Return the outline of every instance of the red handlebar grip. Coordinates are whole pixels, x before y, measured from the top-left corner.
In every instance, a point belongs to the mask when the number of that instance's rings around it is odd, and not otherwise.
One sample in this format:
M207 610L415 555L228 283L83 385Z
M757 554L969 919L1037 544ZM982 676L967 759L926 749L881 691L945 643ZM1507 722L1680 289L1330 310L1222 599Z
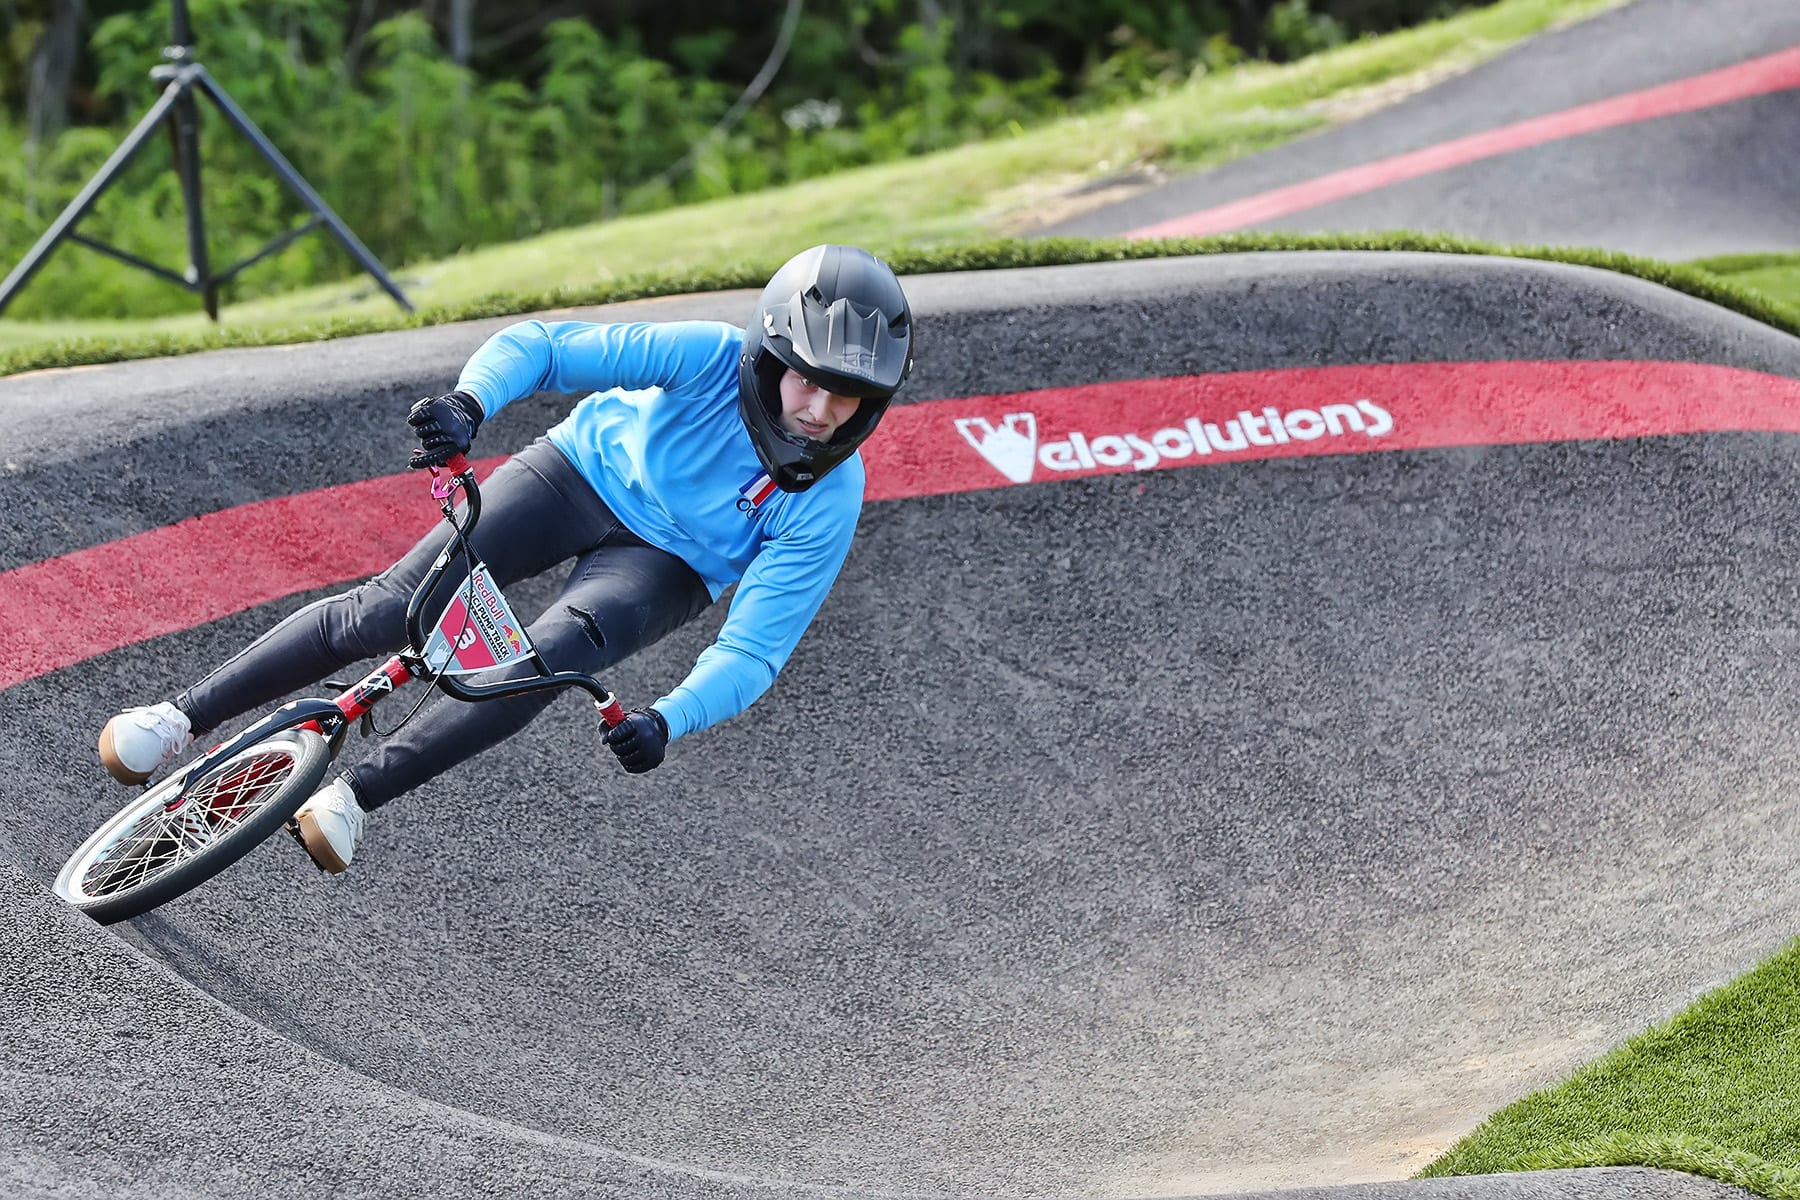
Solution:
M444 469L453 475L461 475L470 469L466 456L457 453L445 462Z
M596 700L595 706L600 715L604 727L609 729L623 722L626 714L616 697L609 692L604 701Z

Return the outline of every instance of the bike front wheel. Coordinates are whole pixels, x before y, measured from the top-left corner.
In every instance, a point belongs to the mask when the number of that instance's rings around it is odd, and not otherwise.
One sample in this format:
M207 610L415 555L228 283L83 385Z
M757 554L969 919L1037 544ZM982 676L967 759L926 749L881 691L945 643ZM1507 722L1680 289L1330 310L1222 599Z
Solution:
M283 826L322 782L332 758L325 739L311 730L292 729L278 732L231 757L182 792L188 772L181 772L142 792L90 836L72 855L54 883L56 895L104 925L140 915L194 888L237 861L262 840Z

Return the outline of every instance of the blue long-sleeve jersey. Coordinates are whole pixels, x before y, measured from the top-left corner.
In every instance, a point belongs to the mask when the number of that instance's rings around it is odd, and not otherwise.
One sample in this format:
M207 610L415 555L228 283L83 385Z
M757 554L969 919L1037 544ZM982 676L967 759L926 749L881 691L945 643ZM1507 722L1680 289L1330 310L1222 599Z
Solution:
M738 362L744 334L740 327L718 322L600 324L532 321L511 325L492 336L466 363L457 386L477 397L489 418L514 399L540 391L588 392L547 435L634 535L686 561L706 583L715 600L733 582L740 584L720 632L681 684L654 703L676 739L741 712L771 685L834 582L853 538L865 487L861 455L853 455L804 493L775 491L758 505L747 506L743 490L765 474L738 411Z

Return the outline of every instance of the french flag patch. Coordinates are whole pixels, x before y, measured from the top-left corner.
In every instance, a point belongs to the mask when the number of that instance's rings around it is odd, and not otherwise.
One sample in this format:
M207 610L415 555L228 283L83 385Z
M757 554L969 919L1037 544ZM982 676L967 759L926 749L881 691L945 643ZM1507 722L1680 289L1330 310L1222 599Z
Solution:
M753 518L758 507L772 494L777 490L775 482L766 470L760 470L740 489L740 497L736 505L739 510L744 512L747 518Z

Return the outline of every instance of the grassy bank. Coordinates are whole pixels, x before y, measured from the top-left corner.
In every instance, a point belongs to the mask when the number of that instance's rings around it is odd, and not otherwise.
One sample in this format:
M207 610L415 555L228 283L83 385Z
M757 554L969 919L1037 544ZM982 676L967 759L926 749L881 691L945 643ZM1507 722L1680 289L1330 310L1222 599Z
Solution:
M1800 308L1800 254L1761 254L1757 255L1736 255L1696 260L1687 265L1703 270L1738 287L1758 292L1772 301L1794 308Z
M1785 305L1718 274L1658 260L1582 248L1510 247L1443 235L1396 232L1376 234L1243 234L1201 239L1120 240L1112 239L1004 239L939 248L882 248L900 273L1003 269L1184 255L1305 250L1402 251L1509 256L1589 266L1640 277L1720 305L1800 336L1800 306ZM215 328L120 331L17 345L0 351L0 376L35 369L137 359L220 348L308 342L362 333L683 293L760 286L781 259L773 257L686 272L665 272L535 291L515 291L438 305L408 317L388 313L324 315L227 324Z
M1386 37L1358 42L1281 68L1258 63L1200 77L1175 90L1128 105L915 160L852 171L791 187L573 229L396 270L402 285L422 311L411 321L364 278L228 307L218 330L198 314L156 320L28 323L0 320L1 370L257 342L291 342L458 318L473 312L529 312L542 297L596 298L668 290L674 280L741 279L805 246L826 240L864 243L896 258L1024 235L1158 179L1165 172L1211 166L1358 115L1481 62L1529 35L1617 6L1622 0L1502 0L1497 4ZM972 251L960 255L970 267L981 265ZM90 252L65 244L58 255Z
M1554 1087L1531 1094L1489 1118L1475 1132L1421 1172L1424 1177L1554 1168L1642 1165L1683 1171L1731 1183L1779 1200L1800 1200L1800 943L1796 942L1745 976L1710 993L1675 1018L1643 1034Z

